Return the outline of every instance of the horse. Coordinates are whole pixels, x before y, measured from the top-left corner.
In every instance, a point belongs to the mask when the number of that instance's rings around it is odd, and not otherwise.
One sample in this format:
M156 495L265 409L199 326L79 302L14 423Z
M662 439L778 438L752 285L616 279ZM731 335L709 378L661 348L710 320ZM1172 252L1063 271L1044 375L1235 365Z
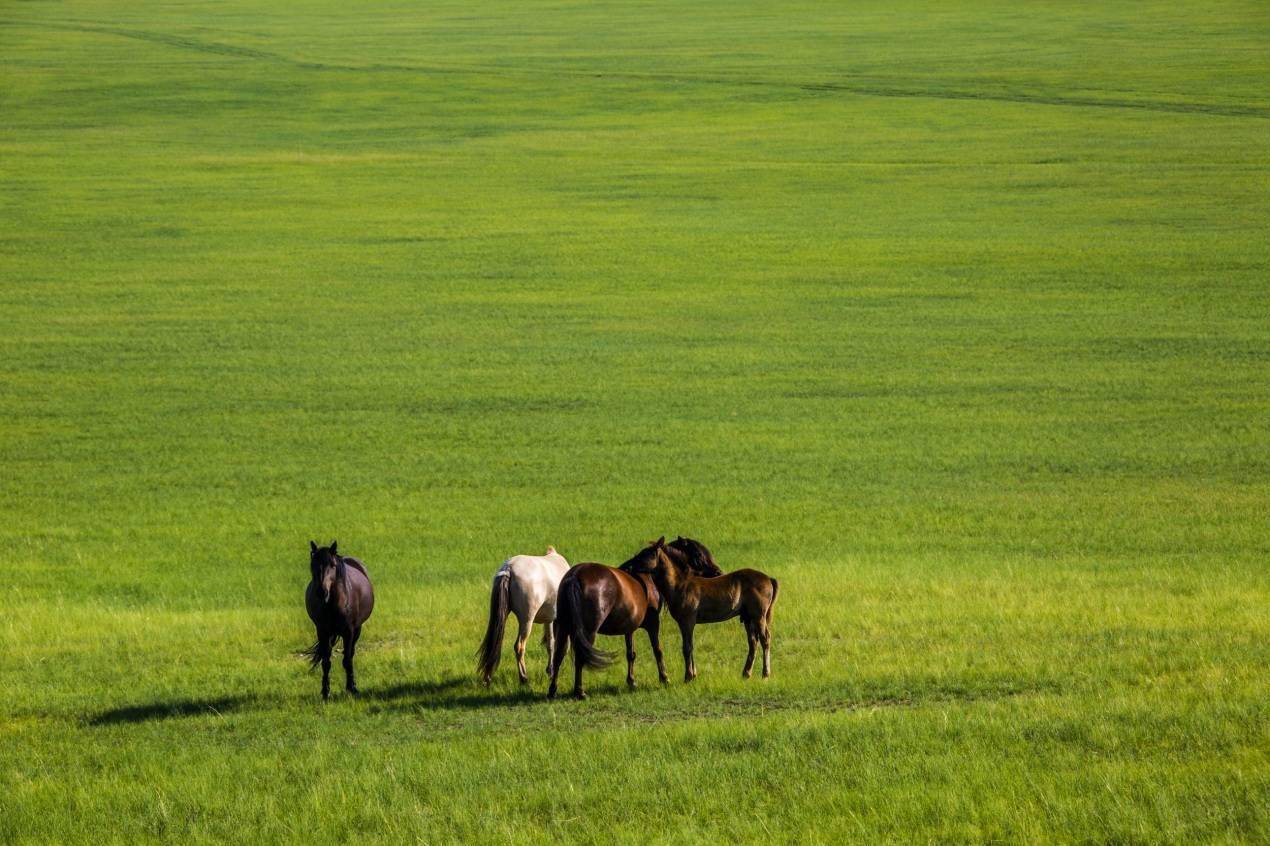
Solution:
M709 549L696 540L679 536L676 540L666 544L665 549L668 555L700 576L711 577L722 576L723 572L715 562Z
M582 563L570 568L560 583L555 623L555 650L551 665L551 680L547 697L556 698L558 674L569 644L574 650L575 674L573 695L579 699L587 698L582 683L582 668L604 668L613 661L612 654L595 649L594 641L597 634L624 635L628 668L626 684L633 689L636 685L633 669L636 656L633 637L636 630L643 628L648 634L662 684L668 681L659 635L661 598L650 575L636 573L637 568L649 569L650 549L646 549L616 569L599 563Z
M763 651L763 678L770 677L770 649L772 610L779 590L778 581L757 570L743 569L715 577L700 577L683 560L684 539L680 538L670 546L679 545L680 550L672 554L662 537L651 546L652 554L639 559L645 563L635 572L650 575L668 607L671 617L678 623L682 636L686 683L697 677L692 643L695 624L721 622L739 615L746 630L749 652L741 677L750 678L755 657L756 644L761 644Z
M364 564L359 559L339 556L335 540L329 546L320 548L311 540L311 579L307 587L305 600L308 613L316 628L316 642L309 652L312 667L321 664L323 672L321 693L324 700L329 699L330 689L329 680L332 650L337 637L343 640L343 665L346 677L346 690L352 694L358 694L353 664L356 645L361 635L363 625L372 613L374 601L372 586Z
M525 656L526 645L533 623L545 624L543 641L547 652L547 675L551 674L555 643L553 624L556 617L556 604L559 584L570 564L550 545L543 556L518 555L506 560L494 575L490 598L489 618L484 638L478 652L478 671L487 687L500 661L506 617L513 612L518 620L518 632L515 647L520 683L528 683Z

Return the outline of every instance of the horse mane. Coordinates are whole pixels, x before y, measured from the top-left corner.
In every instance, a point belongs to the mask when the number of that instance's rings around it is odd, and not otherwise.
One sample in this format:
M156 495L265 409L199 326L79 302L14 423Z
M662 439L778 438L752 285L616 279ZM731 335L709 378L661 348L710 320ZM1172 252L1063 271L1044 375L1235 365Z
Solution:
M709 550L700 542L690 538L681 537L667 544L681 553L684 557L687 567L696 575L708 577L720 576L724 573L715 562Z

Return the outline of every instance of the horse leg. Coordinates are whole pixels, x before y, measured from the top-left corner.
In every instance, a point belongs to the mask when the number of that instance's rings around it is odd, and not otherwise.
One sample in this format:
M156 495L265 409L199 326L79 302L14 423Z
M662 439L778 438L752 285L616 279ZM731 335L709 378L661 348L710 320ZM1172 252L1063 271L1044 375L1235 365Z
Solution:
M683 655L685 667L684 682L691 682L697 675L695 665L693 643L693 630L695 626L695 615L679 621L683 645Z
M550 677L552 668L555 646L554 623L546 623L544 626L543 643L547 656L546 674Z
M331 654L333 643L333 637L325 633L319 634L319 643L318 647L321 660L322 669L323 677L322 675L321 695L324 700L329 699L330 691L329 679L331 664Z
M576 699L584 699L588 697L583 688L582 675L583 677L583 658L579 652L575 649L574 654L575 677L573 695Z
M584 689L582 680L583 676L584 659L575 648L574 652L575 670L575 684L573 694L576 699L583 700L587 698L587 694ZM591 626L584 625L583 633L586 638L586 642L592 645L595 644L602 621L598 620Z
M532 627L532 616L527 614L522 616L518 613L518 634L515 644L515 651L520 682L523 684L528 683L528 676L525 663L526 644Z
M569 639L561 626L559 618L549 625L553 631L553 637L555 644L555 649L549 664L550 683L548 693L548 698L555 698L557 694L557 682L562 663L566 655Z
M626 654L628 665L627 682L628 686L632 689L636 687L636 683L634 675L634 665L636 657L636 653L634 645L634 637L633 633L625 634Z
M657 666L660 682L664 684L668 682L668 676L664 662L664 658L659 636L659 625L654 617L654 623L647 628L651 645Z
M746 632L748 644L748 655L742 673L742 677L746 679L751 677L755 656L757 640L756 629L755 623L746 616L742 616L742 622Z
M763 664L762 677L767 678L771 676L770 659L770 643L771 637L770 626L770 622L765 615L756 622L756 629L758 637L762 647L763 655Z
M560 665L567 656L570 649L570 638L561 631L557 631L555 622L546 624L546 631L550 636L548 651L548 658L547 675L551 677L558 673Z
M356 643L360 633L360 627L342 635L344 653L342 662L346 677L346 690L352 694L357 694L358 690L355 682L354 665L354 658Z

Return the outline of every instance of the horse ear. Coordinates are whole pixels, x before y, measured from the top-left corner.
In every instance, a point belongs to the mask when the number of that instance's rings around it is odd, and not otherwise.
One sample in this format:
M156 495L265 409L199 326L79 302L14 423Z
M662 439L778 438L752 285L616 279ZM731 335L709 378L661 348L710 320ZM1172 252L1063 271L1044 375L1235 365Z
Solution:
M311 540L310 543L311 550L311 554L316 554L318 548L315 542Z
M337 542L333 539L329 548L331 553L334 555L337 554Z
M660 548L665 546L665 536L663 535L656 541L655 546Z

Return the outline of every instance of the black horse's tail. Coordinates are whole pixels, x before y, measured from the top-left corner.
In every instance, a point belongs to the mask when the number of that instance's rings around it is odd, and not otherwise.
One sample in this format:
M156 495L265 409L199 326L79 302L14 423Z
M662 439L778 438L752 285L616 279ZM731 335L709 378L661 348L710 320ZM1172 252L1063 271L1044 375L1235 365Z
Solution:
M489 618L484 638L478 651L478 671L484 681L488 685L500 661L506 619L509 613L509 599L510 571L501 571L496 574L491 591Z
M301 652L300 655L307 657L310 663L311 668L316 667L322 662L322 642L320 637L311 647ZM328 649L333 651L336 636L331 636L328 643Z
M588 668L599 669L606 667L613 662L613 654L595 648L593 642L589 641L583 626L581 611L582 606L581 587L576 578L567 578L560 584L557 613L565 635L571 640L575 653L576 659Z
M768 626L770 626L772 617L772 610L778 595L779 589L779 583L775 578L771 578L772 586L772 598L766 610L765 617L765 621Z

